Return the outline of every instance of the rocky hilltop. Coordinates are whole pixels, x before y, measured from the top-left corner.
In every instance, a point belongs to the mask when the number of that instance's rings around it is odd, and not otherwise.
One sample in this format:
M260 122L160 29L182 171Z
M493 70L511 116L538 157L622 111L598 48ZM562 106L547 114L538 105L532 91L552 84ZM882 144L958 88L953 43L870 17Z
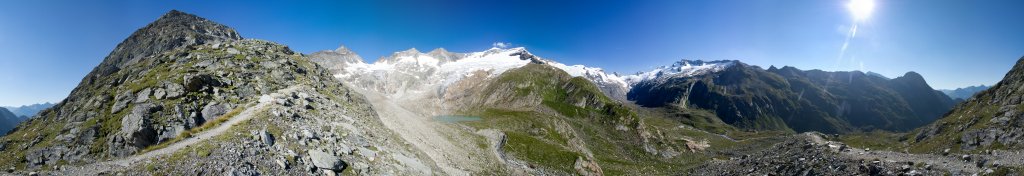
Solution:
M664 76L638 82L633 87L628 94L628 98L643 106L654 107L674 106L682 108L693 108L711 110L724 122L743 128L765 130L793 130L798 132L815 131L827 133L845 133L878 129L897 131L909 130L931 122L953 106L953 101L943 94L930 88L921 76L916 73L910 72L899 78L891 79L868 75L861 72L828 72L817 70L805 71L790 67L764 69L735 61L726 67L713 72L677 76Z
M134 33L122 43L64 100L0 138L0 150L9 156L0 158L0 166L21 172L36 171L61 175L127 174L136 175L167 173L262 175L334 174L343 170L367 174L428 174L438 170L433 164L418 159L422 153L405 147L386 130L361 95L352 92L332 77L329 71L283 45L260 40L242 39L233 29L187 13L172 11Z
M1024 58L1020 58L1017 62L1005 76L1002 80L988 89L978 93L966 101L957 105L952 111L946 113L944 117L933 123L916 131L911 140L913 149L917 151L930 152L938 152L949 149L955 152L961 150L966 152L993 149L1024 149L1024 107L1024 103L1021 99L1024 94Z

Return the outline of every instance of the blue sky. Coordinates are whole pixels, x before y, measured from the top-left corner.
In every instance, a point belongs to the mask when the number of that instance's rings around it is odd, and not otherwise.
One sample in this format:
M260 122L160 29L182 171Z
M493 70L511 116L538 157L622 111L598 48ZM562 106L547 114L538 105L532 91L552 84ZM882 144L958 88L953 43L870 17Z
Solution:
M845 6L848 0L813 0L601 1L395 1L317 2L209 1L187 0L165 1L2 1L0 5L0 105L18 105L62 100L95 65L129 34L172 9L193 13L235 28L246 38L264 39L281 43L303 53L332 49L344 44L371 61L394 52L414 47L423 51L441 47L458 52L482 51L498 41L526 47L535 54L569 64L583 64L621 73L631 73L669 64L680 59L735 59L762 67L787 65L805 69L874 71L893 78L909 71L920 72L934 88L951 88L996 83L1024 52L1024 10L1024 1L900 0L878 0L874 13L867 21L854 23ZM839 54L850 27L856 24L859 30L843 56Z

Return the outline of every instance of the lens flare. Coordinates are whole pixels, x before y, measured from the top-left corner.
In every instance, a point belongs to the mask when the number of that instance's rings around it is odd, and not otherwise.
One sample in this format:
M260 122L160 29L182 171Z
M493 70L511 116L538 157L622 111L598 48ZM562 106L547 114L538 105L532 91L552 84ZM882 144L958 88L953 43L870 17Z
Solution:
M868 19L871 15L875 7L875 3L874 0L851 0L847 5L847 7L850 12L855 20L859 21L863 21Z

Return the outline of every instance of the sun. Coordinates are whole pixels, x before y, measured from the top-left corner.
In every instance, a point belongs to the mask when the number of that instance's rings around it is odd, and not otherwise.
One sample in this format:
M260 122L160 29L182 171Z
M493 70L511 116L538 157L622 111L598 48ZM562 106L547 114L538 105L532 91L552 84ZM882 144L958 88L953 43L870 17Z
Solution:
M859 21L863 21L867 20L870 16L875 7L875 3L874 0L851 0L847 5L847 7L850 12L855 20Z

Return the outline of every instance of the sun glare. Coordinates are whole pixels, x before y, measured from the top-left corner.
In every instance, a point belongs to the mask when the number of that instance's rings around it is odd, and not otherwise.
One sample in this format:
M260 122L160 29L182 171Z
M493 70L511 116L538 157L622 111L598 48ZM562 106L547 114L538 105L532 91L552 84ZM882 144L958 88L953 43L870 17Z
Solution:
M874 0L851 0L847 5L848 10L850 11L854 19L858 21L864 21L868 19L871 15L872 11L874 10L875 4Z

